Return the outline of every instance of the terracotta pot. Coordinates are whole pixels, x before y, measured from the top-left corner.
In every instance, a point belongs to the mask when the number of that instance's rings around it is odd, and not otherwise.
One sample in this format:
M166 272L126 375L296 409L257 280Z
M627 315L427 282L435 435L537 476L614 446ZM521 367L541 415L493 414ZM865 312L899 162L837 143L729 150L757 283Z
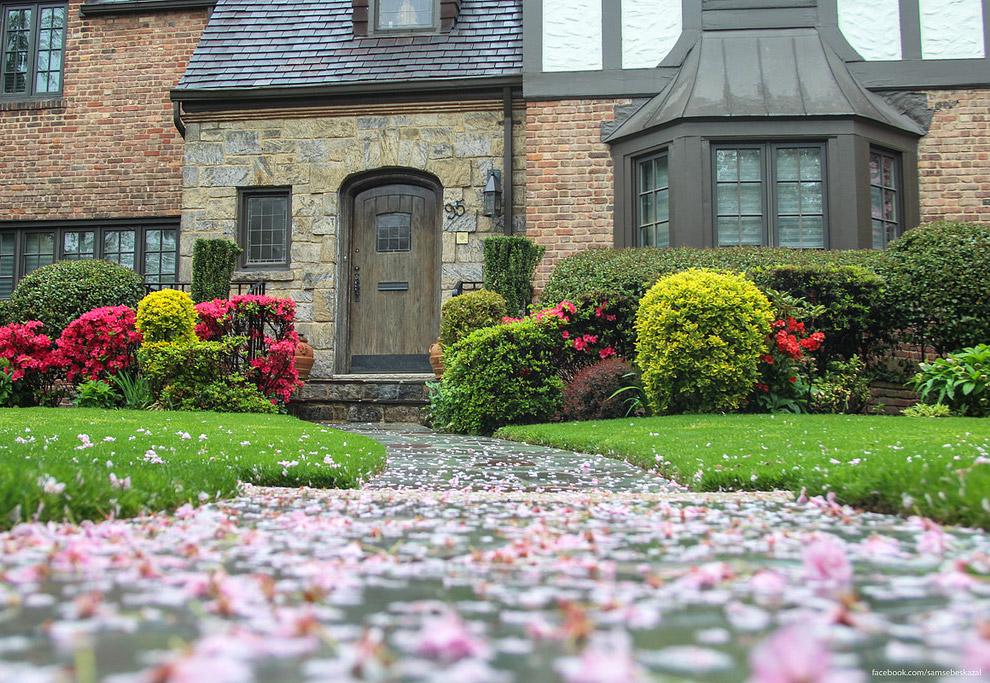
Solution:
M307 341L305 335L299 335L299 343L296 348L294 359L295 368L298 374L299 379L303 381L307 380L315 361L313 347Z
M429 358L431 366L432 367L436 378L441 378L444 372L444 368L442 358L442 350L438 342L430 346L430 353Z

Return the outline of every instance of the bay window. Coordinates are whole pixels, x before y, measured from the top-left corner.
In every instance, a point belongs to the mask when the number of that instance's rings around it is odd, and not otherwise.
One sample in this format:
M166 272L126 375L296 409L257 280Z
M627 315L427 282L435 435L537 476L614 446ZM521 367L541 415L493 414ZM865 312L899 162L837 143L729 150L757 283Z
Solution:
M766 142L758 143L713 145L714 219L717 246L776 246L796 248L825 248L827 232L824 164L825 148L823 143Z

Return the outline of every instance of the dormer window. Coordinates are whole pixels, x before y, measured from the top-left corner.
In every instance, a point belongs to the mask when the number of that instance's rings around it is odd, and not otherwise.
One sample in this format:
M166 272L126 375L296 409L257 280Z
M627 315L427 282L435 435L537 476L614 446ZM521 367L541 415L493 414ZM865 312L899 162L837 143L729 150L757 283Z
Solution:
M435 0L377 0L376 31L396 31L433 29L435 25Z
M351 0L354 37L360 37L390 34L447 34L453 29L456 23L462 0Z

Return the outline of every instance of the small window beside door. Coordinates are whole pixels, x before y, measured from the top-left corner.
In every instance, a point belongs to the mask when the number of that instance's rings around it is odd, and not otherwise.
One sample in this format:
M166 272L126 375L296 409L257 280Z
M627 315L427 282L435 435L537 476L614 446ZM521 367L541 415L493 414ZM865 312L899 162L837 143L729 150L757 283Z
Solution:
M240 233L241 245L244 250L243 265L248 268L267 267L285 267L289 265L290 208L290 191L285 189L243 191L241 195L240 220Z

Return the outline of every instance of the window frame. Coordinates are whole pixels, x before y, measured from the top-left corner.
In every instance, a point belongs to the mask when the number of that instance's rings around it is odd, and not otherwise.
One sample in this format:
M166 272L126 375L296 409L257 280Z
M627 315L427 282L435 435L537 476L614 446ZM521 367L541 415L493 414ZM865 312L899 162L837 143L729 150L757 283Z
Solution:
M888 188L882 184L882 165L881 169L881 186L873 185L872 176L872 171L869 172L870 202L870 223L873 249L886 249L889 244L898 237L904 234L905 229L904 214L904 183L902 154L876 145L871 145L869 149L869 163L872 167L873 156L878 155L880 159L887 158L893 161L893 175L894 187ZM882 193L886 190L893 192L895 199L893 204L896 218L892 221L882 218L876 219L873 214L873 190L878 186ZM877 246L876 236L873 232L873 224L878 219L885 227L881 236L882 244ZM886 228L887 225L894 225L895 236L891 239Z
M242 249L239 265L242 270L288 270L291 264L292 202L292 192L291 187L252 187L239 189L238 206L238 242ZM283 240L284 259L281 261L251 262L251 248L248 206L252 198L276 197L285 199L285 222Z
M0 2L0 101L39 101L60 99L64 90L65 66L67 50L69 13L67 2ZM3 91L3 83L8 31L6 17L9 9L31 9L32 15L28 37L28 54L27 87L25 91L7 93ZM42 9L60 8L63 12L62 42L59 70L59 87L56 91L37 92L38 59L39 47L39 25Z
M0 234L14 235L13 269L11 291L16 288L19 282L27 275L25 264L26 236L34 234L53 234L55 242L52 262L67 260L87 260L91 257L80 259L65 258L65 234L75 232L94 232L94 259L105 259L105 233L133 230L135 234L134 267L128 266L144 279L149 276L145 271L145 255L146 235L149 230L175 230L175 270L170 273L154 273L150 275L162 284L178 283L180 255L180 227L178 218L126 220L128 219L45 221L0 221ZM9 294L3 293L0 298L8 298Z
M432 20L429 25L401 26L392 28L381 26L380 19L380 12L382 0L371 0L371 8L370 17L371 33L388 35L415 34L429 34L438 32L440 24L440 4L439 0L430 0L432 7Z
M671 198L670 177L670 156L666 147L638 157L632 159L633 192L633 221L635 233L635 241L638 247L650 246L657 247L668 247L671 243L671 219L670 202ZM660 192L666 192L667 198L667 211L665 220L654 220L647 226L642 223L642 198L650 193L655 196ZM655 165L660 158L665 159L667 166L667 181L665 186L657 187L655 181L651 190L643 191L642 184L641 169L646 162ZM657 231L661 225L666 225L666 244L660 245L657 239ZM643 239L643 230L648 227L653 233L653 245L646 245ZM656 219L656 205L654 201L654 216Z
M778 186L781 181L777 173L776 152L781 149L794 148L818 148L821 154L820 181L822 188L822 246L788 247L798 249L829 249L830 237L828 158L828 140L819 139L798 138L794 139L770 139L731 141L711 141L709 146L710 162L711 213L712 244L717 248L744 246L780 247L780 217ZM719 215L718 192L717 157L719 150L755 150L760 151L760 189L762 234L761 245L720 244L718 221Z

